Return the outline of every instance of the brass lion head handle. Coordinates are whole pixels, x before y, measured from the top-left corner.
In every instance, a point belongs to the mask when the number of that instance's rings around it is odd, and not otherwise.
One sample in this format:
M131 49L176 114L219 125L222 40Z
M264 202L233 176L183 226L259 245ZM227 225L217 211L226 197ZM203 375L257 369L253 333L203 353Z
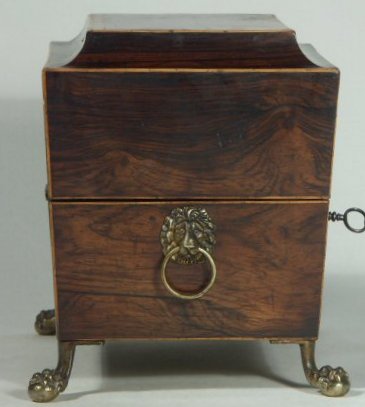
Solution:
M164 255L164 259L161 266L161 277L164 284L170 293L179 298L186 299L193 299L198 298L205 294L213 285L216 277L216 269L212 254L213 248L216 242L215 237L215 226L207 212L204 208L185 206L187 207L175 208L165 219L162 226L160 237ZM202 291L192 294L188 294L180 292L175 289L170 285L166 276L166 269L167 265L170 261L180 264L193 264L205 262L207 259L210 265L211 275L209 283Z

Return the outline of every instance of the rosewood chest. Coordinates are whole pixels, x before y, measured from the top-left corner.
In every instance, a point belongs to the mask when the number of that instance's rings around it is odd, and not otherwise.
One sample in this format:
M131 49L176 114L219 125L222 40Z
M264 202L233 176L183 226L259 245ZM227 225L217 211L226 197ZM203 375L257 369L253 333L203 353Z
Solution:
M48 177L47 196L49 207L54 266L55 310L41 312L35 325L40 333L58 333L59 363L56 369L35 374L30 381L29 394L34 401L50 401L67 387L75 346L118 339L259 339L300 344L305 373L310 383L328 396L344 395L350 387L347 373L341 368L317 368L314 359L314 346L318 336L339 75L339 70L320 57L310 45L298 45L294 32L269 15L198 15L156 16L91 15L83 32L70 43L52 43L49 59L43 71Z

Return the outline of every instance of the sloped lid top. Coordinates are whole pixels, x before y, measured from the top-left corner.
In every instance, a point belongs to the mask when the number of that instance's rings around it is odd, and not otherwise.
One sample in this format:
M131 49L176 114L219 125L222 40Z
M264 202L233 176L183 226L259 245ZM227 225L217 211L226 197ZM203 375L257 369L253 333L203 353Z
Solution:
M327 68L332 66L311 49L299 46L296 40L295 32L284 25L273 15L231 14L189 14L137 15L102 14L98 15L90 15L82 32L73 41L52 43L46 69L68 68L119 69L246 69Z
M286 31L290 30L273 15L259 14L156 14L142 14L138 15L134 14L96 14L94 15L89 15L86 24L88 31L104 31L108 32L112 31L116 32L129 31L179 31L190 31L201 32L205 31L216 32L271 31Z

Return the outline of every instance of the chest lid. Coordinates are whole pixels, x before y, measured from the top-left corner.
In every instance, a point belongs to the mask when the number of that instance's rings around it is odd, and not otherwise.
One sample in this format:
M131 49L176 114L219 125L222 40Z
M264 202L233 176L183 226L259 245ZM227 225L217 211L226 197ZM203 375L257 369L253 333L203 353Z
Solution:
M331 67L329 63L321 58L309 45L298 45L294 31L283 24L273 15L238 14L187 14L135 15L102 14L98 15L90 15L82 32L71 42L55 42L51 44L49 58L45 68L69 67L92 68L193 68L201 69L296 68Z
M113 199L303 199L325 199L329 196L339 77L338 70L322 59L308 46L298 46L293 32L271 15L157 15L150 16L115 15L90 16L83 32L70 43L53 43L49 60L44 70L44 83L49 192L50 199L94 200Z

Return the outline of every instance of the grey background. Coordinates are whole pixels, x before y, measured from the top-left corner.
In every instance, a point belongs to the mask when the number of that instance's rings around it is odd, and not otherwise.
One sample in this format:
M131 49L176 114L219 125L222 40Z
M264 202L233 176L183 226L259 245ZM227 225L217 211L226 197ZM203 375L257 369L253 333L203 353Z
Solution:
M48 43L53 40L69 40L81 30L87 14L100 12L153 13L273 13L289 26L296 29L299 42L313 44L321 54L341 69L341 81L331 203L332 210L343 210L350 206L365 207L365 191L363 157L365 145L364 78L365 4L362 0L250 1L166 1L108 1L0 0L0 273L0 406L30 405L25 392L27 380L35 370L54 366L56 358L55 338L36 337L32 326L35 315L40 309L52 306L53 301L47 205L44 198L46 175L41 86L41 69L47 57ZM353 390L344 400L325 399L306 386L301 367L297 346L256 343L130 343L110 344L103 347L78 347L74 370L68 389L58 402L78 406L95 405L162 406L166 405L255 406L269 403L273 405L345 405L360 406L365 404L365 363L364 294L365 235L356 235L346 231L340 224L330 224L329 229L322 321L317 355L318 364L341 364L352 374Z

